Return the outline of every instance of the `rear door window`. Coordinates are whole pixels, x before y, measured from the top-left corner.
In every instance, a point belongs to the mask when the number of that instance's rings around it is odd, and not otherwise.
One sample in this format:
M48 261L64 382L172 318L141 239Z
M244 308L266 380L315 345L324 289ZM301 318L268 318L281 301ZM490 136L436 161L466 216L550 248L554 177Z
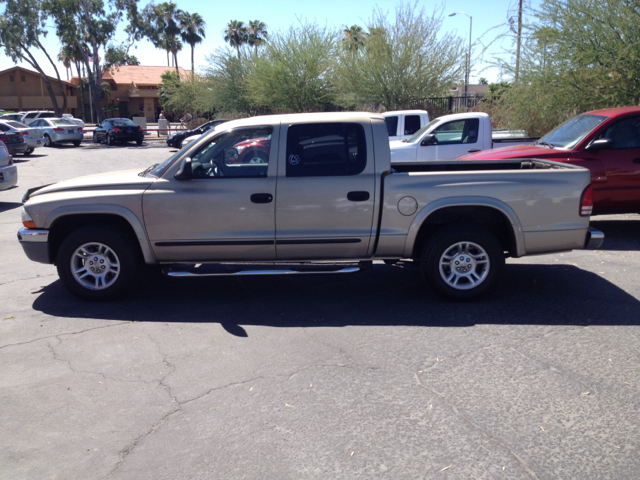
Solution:
M319 123L311 124L292 125L288 128L287 139L286 164L286 177L346 176L359 175L366 167L366 144L364 128L360 124L352 123Z
M476 143L478 138L479 119L468 119L449 122L442 125L433 132L436 138L436 144L441 145Z
M389 137L396 136L397 136L398 120L398 116L388 116L390 117L385 117L385 122L387 126L387 129Z
M420 115L405 115L404 135L412 135L416 132L421 128L420 121Z

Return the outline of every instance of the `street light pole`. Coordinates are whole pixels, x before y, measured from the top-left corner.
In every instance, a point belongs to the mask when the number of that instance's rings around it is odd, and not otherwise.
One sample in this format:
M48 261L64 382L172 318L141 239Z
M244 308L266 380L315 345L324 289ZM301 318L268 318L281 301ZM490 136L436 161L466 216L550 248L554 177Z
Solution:
M470 64L472 41L472 16L463 12L455 12L448 15L450 17L460 14L467 16L470 20L469 48L468 52L468 56L466 64L465 81L465 105L467 105L468 100L468 90L470 78Z

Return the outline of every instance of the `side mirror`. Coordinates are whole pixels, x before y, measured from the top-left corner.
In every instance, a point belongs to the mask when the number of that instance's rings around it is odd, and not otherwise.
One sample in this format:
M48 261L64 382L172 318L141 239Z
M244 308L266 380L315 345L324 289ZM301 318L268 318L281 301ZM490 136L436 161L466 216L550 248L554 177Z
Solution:
M602 139L597 139L591 142L584 150L590 151L605 150L613 148L613 140L604 138Z
M427 146L432 145L436 143L436 139L435 135L431 134L428 134L423 137L423 139L420 144L422 146Z
M179 170L178 170L174 176L178 180L190 180L192 177L192 169L191 158L188 157L183 160Z

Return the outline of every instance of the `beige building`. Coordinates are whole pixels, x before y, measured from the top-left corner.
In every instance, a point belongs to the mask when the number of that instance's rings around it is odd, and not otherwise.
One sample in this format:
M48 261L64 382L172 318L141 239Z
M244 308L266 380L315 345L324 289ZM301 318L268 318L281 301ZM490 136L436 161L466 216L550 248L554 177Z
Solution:
M117 107L116 114L108 116L121 116L125 117L138 116L145 116L148 121L156 121L161 110L158 87L162 82L161 76L168 71L175 71L174 67L158 66L121 66L112 68L103 74L103 81L109 84L111 88L111 96L107 101L107 107ZM181 76L189 75L190 71L179 68Z
M11 111L49 110L53 110L53 103L43 77L37 72L17 66L0 71L0 109ZM55 93L60 94L60 82L67 97L67 109L62 113L70 113L75 115L79 102L77 95L77 86L69 82L63 81L59 82L56 78L47 76ZM55 95L59 108L63 105L63 95Z
M481 96L487 94L489 91L489 85L471 84L467 88L468 96ZM465 84L460 84L455 88L451 90L451 95L458 97L465 97Z

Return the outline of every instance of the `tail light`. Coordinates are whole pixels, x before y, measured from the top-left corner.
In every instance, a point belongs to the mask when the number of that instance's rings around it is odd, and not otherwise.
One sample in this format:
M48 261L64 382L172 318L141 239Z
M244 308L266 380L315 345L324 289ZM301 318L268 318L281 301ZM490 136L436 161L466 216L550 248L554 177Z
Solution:
M83 127L79 127L78 130L78 132L83 132Z
M593 209L593 189L591 185L587 186L582 194L580 202L580 216L586 217L591 216Z
M8 143L8 138L3 136L0 136L0 141L5 142L3 143L8 144L9 142Z
M57 127L53 129L54 132L63 133L65 129Z
M14 164L13 157L10 155L8 156L9 160L9 165L13 165Z
M123 131L120 128L116 127L114 129L113 127L112 133L120 133Z
M29 134L29 132L27 131L21 131L23 132L19 132L24 136L28 136Z
M138 130L140 132L144 131L143 130L139 125Z

